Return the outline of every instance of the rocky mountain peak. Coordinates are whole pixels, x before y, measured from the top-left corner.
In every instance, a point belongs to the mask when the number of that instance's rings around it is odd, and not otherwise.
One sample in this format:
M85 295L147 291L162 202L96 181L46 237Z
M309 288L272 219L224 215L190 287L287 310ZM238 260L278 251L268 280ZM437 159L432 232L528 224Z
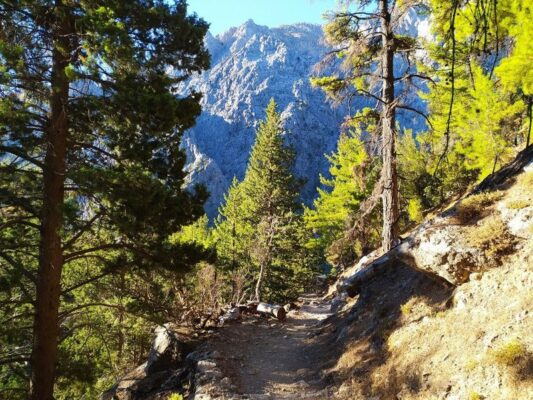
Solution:
M288 143L293 146L297 154L294 174L306 181L301 199L309 204L315 196L320 174L327 174L328 164L324 155L333 152L339 135L340 126L348 111L346 107L334 107L320 90L311 87L309 79L316 65L329 50L323 39L322 26L302 23L272 28L258 25L252 19L217 36L207 34L206 43L213 61L210 70L189 80L183 89L200 91L204 96L202 102L203 112L195 127L185 133L182 143L188 158L189 184L200 183L206 185L211 194L206 206L206 212L211 218L215 216L219 205L234 176L241 180L244 175L250 150L255 138L255 130L259 121L264 117L264 109L272 97L276 100L284 121ZM421 21L410 15L403 23L417 32Z

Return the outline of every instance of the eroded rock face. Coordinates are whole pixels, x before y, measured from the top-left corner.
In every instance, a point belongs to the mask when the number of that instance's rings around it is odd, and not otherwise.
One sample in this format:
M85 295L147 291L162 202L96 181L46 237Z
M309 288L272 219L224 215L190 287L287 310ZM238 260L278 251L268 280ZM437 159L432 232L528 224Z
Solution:
M171 324L166 324L156 328L154 341L148 357L145 369L147 374L151 374L155 372L164 371L169 369L178 365L183 361L184 345L176 332L172 330Z

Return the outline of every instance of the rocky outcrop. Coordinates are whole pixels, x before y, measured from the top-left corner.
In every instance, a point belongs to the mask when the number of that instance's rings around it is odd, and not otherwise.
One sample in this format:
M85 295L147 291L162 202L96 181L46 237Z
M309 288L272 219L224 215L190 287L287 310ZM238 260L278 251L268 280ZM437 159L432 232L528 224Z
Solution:
M455 206L436 217L422 224L401 243L386 254L378 257L376 253L363 258L350 270L350 274L341 278L337 286L337 298L334 302L335 307L339 307L346 296L353 297L359 293L362 286L377 275L400 263L424 273L446 285L458 286L468 281L471 275L500 265L500 258L493 252L481 247L479 243L472 244L467 238L469 229L475 235L481 221L471 221L467 226L453 221L462 202L458 202ZM506 234L517 237L529 237L533 224L533 205L530 198L531 187L518 184L511 190L507 190L491 209L493 214L489 218L502 222ZM530 173L533 168L533 145L518 154L514 161L482 182L471 194L478 194L482 191L504 189L505 184L520 173ZM493 235L501 235L503 232L493 232Z
M103 394L100 400L149 400L166 399L171 393L186 393L190 389L196 366L193 360L185 358L191 349L189 339L177 332L172 324L156 327L154 340L147 361L120 379L117 384Z

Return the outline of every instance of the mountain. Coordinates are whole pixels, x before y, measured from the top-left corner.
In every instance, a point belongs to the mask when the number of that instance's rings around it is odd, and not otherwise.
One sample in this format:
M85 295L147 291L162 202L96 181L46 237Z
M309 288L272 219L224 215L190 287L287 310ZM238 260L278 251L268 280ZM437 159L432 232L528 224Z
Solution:
M311 87L309 80L317 64L330 49L323 41L322 28L318 25L298 24L272 28L258 25L251 20L216 37L209 34L205 39L212 58L212 66L210 70L189 80L182 89L203 92L203 114L198 118L196 126L185 133L182 144L187 156L188 184L203 183L212 194L205 206L208 217L213 218L233 177L243 178L250 150L255 138L255 130L260 120L264 118L264 110L270 98L275 98L283 118L288 142L296 151L295 175L306 180L301 197L304 202L310 203L315 196L320 173L327 174L328 163L324 155L334 150L339 135L341 122L349 112L347 106L334 107L320 90ZM418 17L411 16L404 21L406 33L419 34L425 27ZM421 124L415 122L415 128Z

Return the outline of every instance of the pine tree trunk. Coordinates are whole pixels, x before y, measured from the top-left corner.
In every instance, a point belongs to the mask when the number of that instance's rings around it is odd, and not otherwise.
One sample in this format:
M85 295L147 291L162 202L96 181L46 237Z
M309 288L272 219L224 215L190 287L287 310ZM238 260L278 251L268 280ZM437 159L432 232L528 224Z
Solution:
M66 149L68 126L66 109L68 100L69 85L65 70L69 62L69 45L67 12L61 0L56 0L56 13L57 17L53 35L54 45L52 56L52 69L49 125L46 132L47 148L44 163L43 207L41 217L39 268L38 272L32 355L30 400L53 400L53 393L59 329L58 322L61 276L63 258L60 232L63 224L63 211Z
M391 24L391 16L388 5L388 0L380 0L380 8L383 52L381 64L382 70L382 93L383 107L381 119L382 129L382 149L383 165L382 169L383 189L382 199L383 209L383 217L382 248L384 252L388 251L396 244L399 234L398 224L399 212L399 200L397 170L397 162L395 141L396 139L395 115L394 70L394 36Z

